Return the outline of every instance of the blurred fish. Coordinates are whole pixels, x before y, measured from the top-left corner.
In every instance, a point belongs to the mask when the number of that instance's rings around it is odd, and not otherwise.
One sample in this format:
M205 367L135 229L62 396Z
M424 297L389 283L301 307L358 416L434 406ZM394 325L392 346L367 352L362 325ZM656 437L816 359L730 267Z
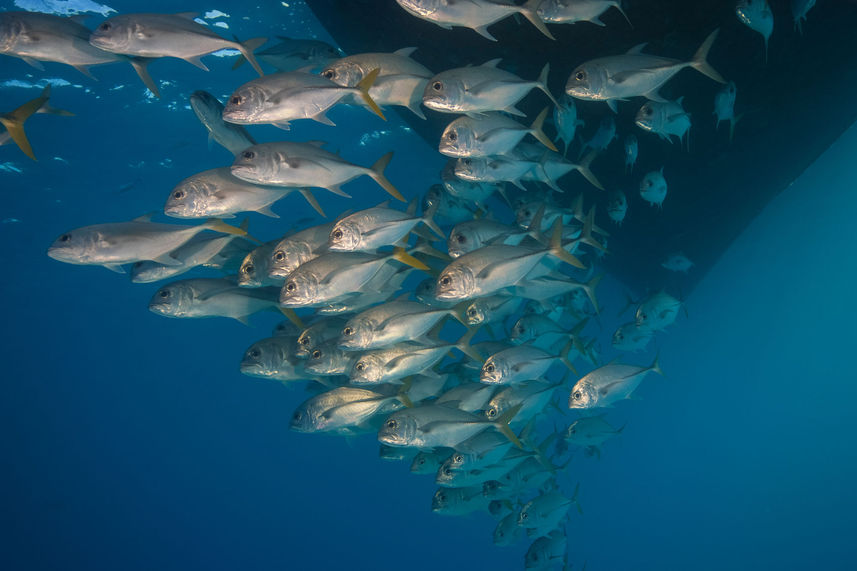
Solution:
M735 116L734 109L737 88L734 82L730 82L715 94L714 103L714 114L716 118L716 129L719 128L719 124L723 121L729 121L730 125L729 136L730 143L733 139L735 126L742 116Z
M378 76L368 91L369 95L379 106L394 105L406 107L419 117L426 119L421 109L422 96L426 83L433 75L431 71L411 58L410 56L417 48L410 47L400 49L390 53L365 53L345 57L330 63L322 70L321 75L339 85L347 87L357 87L374 70L379 70Z
M296 337L297 338L301 333L302 329L300 328L290 320L286 319L278 323L274 328L272 332L272 336Z
M529 230L522 230L517 226L512 226L488 219L477 219L460 223L454 226L447 241L449 255L454 259L492 243L518 245L531 234Z
M306 366L307 371L319 375L324 376L347 375L356 359L359 358L359 354L345 351L339 348L337 341L334 339L316 345L309 350Z
M605 420L605 413L597 416L584 417L577 420L571 424L565 432L564 438L567 443L584 448L585 452L588 456L596 455L600 458L600 448L606 441L616 437L622 432L624 426L617 430Z
M430 451L421 451L417 453L411 465L410 470L412 473L422 475L434 475L444 460L450 453L450 449L446 448L440 448Z
M476 412L482 410L491 398L497 387L487 386L479 383L465 382L446 391L435 400L435 404L453 407L468 412Z
M285 36L276 36L280 43L261 51L256 51L254 55L257 59L274 67L280 72L295 71L299 69L317 69L323 67L332 60L341 57L342 53L336 48L325 42L319 40L290 38ZM232 68L236 69L247 60L243 56L239 56Z
M578 128L584 128L585 122L577 118L577 109L573 98L564 93L559 105L554 108L553 116L555 125L557 130L557 139L561 139L564 144L563 156L567 155L569 147L574 139Z
M577 504L577 499L579 488L579 484L575 490L573 497L569 498L558 491L550 491L542 493L523 505L518 515L518 525L526 529L530 532L538 532L537 536L543 533L549 533L561 524L566 518L572 504Z
M602 118L597 130L589 140L585 142L579 156L581 156L589 149L600 152L607 149L611 142L617 138L615 121L613 117L608 115Z
M594 370L586 375L576 382L569 397L569 409L584 409L610 407L618 401L629 398L646 375L652 371L662 376L663 374L658 364L658 359L656 358L650 367L641 367L611 363Z
M557 149L541 128L549 110L547 106L536 118L529 128L506 116L499 113L489 113L482 115L460 117L449 124L442 133L439 149L440 153L452 157L482 157L505 154L513 149L526 135L530 134L545 146L555 152Z
M561 563L564 569L568 569L567 560L567 537L564 531L558 530L553 532L548 536L539 537L529 547L525 555L525 569L534 569L547 570L553 568Z
M464 203L465 208L470 207L469 214L465 219L474 218L474 209L472 205L486 211L490 208L484 203L497 192L504 196L504 183L478 180L466 180L459 177L456 172L459 160L449 159L441 172L441 178L445 191L452 199L456 199L460 203Z
M807 18L807 13L815 6L816 0L791 0L791 9L794 21L794 27L801 35L803 32L803 23Z
M609 218L618 225L621 225L626 215L628 207L628 203L626 195L621 191L616 190L609 192L606 210Z
M347 320L337 317L325 317L316 321L301 331L297 339L297 345L296 356L304 359L309 358L313 349L325 342L337 340Z
M433 23L445 29L450 29L454 27L464 27L472 29L484 37L492 41L497 41L487 28L491 25L512 15L519 14L523 16L533 24L541 33L550 39L554 38L536 12L542 0L529 0L524 4L519 6L513 3L496 0L470 0L463 2L456 0L396 0L399 5L411 14L419 18Z
M687 273L690 268L695 264L690 260L681 252L677 252L669 255L662 263L661 266L671 271Z
M671 296L664 291L660 291L643 301L638 308L635 315L636 323L640 326L646 326L654 330L662 330L673 323L678 315L678 311L682 305L681 301Z
M208 72L208 69L199 57L227 48L239 50L251 64L260 76L264 74L256 61L252 51L266 42L267 38L254 38L243 43L227 40L213 32L210 27L195 22L196 13L159 14L148 13L116 15L107 19L92 32L89 41L93 46L109 52L150 58L171 57L182 59Z
M235 235L217 236L207 236L197 235L170 253L170 257L180 262L180 265L166 264L153 261L141 261L134 263L131 269L131 281L135 283L150 283L179 275L199 266L222 266L223 262L215 259L228 246L237 240L241 244L242 252L253 248L252 243ZM246 224L242 224L242 229L246 229Z
M683 97L679 97L676 101L661 102L655 101L646 102L639 110L636 116L635 124L644 130L654 133L662 139L672 142L672 136L677 137L681 143L688 134L691 127L690 115L682 107Z
M294 351L296 336L278 336L260 340L249 347L245 352L240 365L241 373L249 376L273 379L283 381L290 381L308 379L307 375L303 368L303 362L296 358Z
M171 283L162 287L154 294L149 303L149 310L164 316L180 318L229 317L248 325L247 316L267 309L278 310L277 296L278 292L276 288L267 288L247 289L238 287L233 280L214 278L192 278Z
M231 168L232 174L240 179L257 184L296 187L306 186L324 188L336 194L351 198L348 194L340 190L340 186L360 176L368 176L374 180L386 191L395 198L403 202L404 198L383 174L392 157L392 152L386 154L368 168L351 163L313 143L277 142L255 145L245 150L236 159Z
M423 212L437 204L435 212L436 218L441 218L450 221L452 224L473 218L474 211L470 205L464 199L451 195L444 185L438 184L434 184L427 190L423 200Z
M621 351L627 351L636 352L640 350L644 350L648 345L653 336L653 330L646 326L640 326L634 321L622 325L614 332L611 343L614 348Z
M258 78L242 85L231 94L222 113L223 120L231 123L242 124L272 124L286 130L290 130L290 121L301 119L310 119L331 126L336 126L326 115L327 111L348 96L355 95L361 98L367 107L380 117L385 119L380 109L370 96L369 91L378 75L378 70L373 70L354 87L344 87L324 77L301 71L278 73Z
M615 113L616 102L637 96L643 96L655 101L663 101L658 92L663 85L682 69L690 67L720 83L726 83L722 77L707 61L707 57L719 30L715 30L706 39L689 62L641 53L646 44L633 47L626 54L593 59L577 67L570 76L565 88L567 94L580 99L595 101L605 101Z
M65 17L45 13L11 11L0 13L0 53L21 58L30 65L40 70L44 69L42 61L63 63L72 66L89 77L93 77L88 68L92 66L122 61L126 61L131 64L143 82L157 97L158 89L145 68L150 60L134 57L130 58L103 50L90 44L91 31L80 23L88 17L84 15Z
M282 278L273 278L269 276L268 267L272 250L280 240L274 240L263 244L257 247L245 256L238 270L237 284L241 287L252 288L273 285L278 285L282 283Z
M606 26L599 17L611 8L616 8L631 26L630 21L622 8L620 0L543 0L538 7L537 14L545 23L562 24L572 24L578 22L590 22L599 26Z
M763 36L765 48L765 62L767 62L768 50L768 41L772 33L774 25L773 14L767 0L738 0L735 10L736 15L741 22L754 31Z
M257 143L244 128L239 125L225 122L222 117L224 107L222 103L209 93L204 91L196 91L190 95L190 105L197 117L209 133L209 141L215 141L234 155L238 155L241 151Z
M662 204L667 194L667 183L663 174L663 167L657 171L652 171L646 174L641 181L640 186L640 196L652 206L657 206L662 209Z
M65 233L55 240L48 250L48 256L66 263L86 265L101 265L115 272L124 273L123 265L145 260L152 260L166 265L179 266L183 263L169 255L201 231L207 230L243 236L247 234L245 230L231 226L217 219L211 219L200 225L188 226L155 223L151 222L151 215L145 215L128 222L100 224L79 228Z
M509 546L513 545L519 540L522 535L522 528L517 525L517 513L509 513L498 522L493 534L493 540L495 545L502 546Z
M632 172L638 156L638 142L636 136L630 133L625 139L624 146L625 168L626 172Z
M486 510L488 505L489 501L482 493L482 488L479 486L464 488L442 488L437 490L433 497L431 506L432 512L442 515L462 516L473 512Z
M440 73L431 78L425 88L423 96L423 104L430 109L441 112L450 113L476 114L488 111L504 111L513 115L526 116L514 106L533 89L538 89L544 92L555 105L559 105L547 87L549 64L545 65L536 81L523 80L514 74L498 68L499 59L493 59L479 66L452 69Z
M5 113L0 113L0 122L6 129L6 133L0 133L0 146L10 141L14 142L27 156L36 161L36 159L24 129L24 122L35 113L43 113L66 116L73 116L70 112L53 108L48 105L51 89L50 83L44 87L40 96L23 104L11 112ZM1 19L4 13L0 13Z

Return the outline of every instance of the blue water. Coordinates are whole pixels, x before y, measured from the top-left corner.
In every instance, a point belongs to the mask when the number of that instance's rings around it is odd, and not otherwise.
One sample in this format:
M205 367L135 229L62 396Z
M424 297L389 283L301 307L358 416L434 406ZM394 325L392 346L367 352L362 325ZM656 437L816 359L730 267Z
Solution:
M227 150L206 145L206 134L185 102L192 91L203 88L221 98L254 75L248 66L233 72L230 58L206 58L210 74L177 60L152 63L151 75L165 81L162 101L149 99L129 65L94 67L97 83L60 64L47 64L44 73L5 56L0 62L0 109L8 110L37 95L40 89L6 86L7 79L37 84L49 77L71 82L54 88L51 104L77 113L73 118L36 115L26 126L39 162L32 162L13 146L0 147L0 163L22 171L0 170L0 243L4 244L0 482L3 530L0 534L0 569L51 569L521 569L526 542L501 550L491 543L494 520L484 513L456 519L431 514L432 478L411 476L406 464L381 461L372 435L349 439L289 432L288 417L308 395L303 389L241 376L237 365L246 346L267 335L279 318L272 313L253 316L251 328L230 320L169 320L146 311L157 284L131 284L127 277L100 268L64 265L44 255L55 236L82 225L124 220L161 208L171 188L185 176L232 162ZM640 386L638 401L622 403L608 414L612 423L626 426L620 439L606 445L601 459L576 457L561 478L566 485L580 482L583 516L573 513L568 527L570 562L591 569L852 569L857 553L857 452L853 406L856 399L854 286L857 270L854 228L857 132L853 127L749 226L686 300L688 312L666 333L658 335L652 352L629 358L646 365L658 350L666 378L649 378ZM251 130L258 140L327 140L349 160L367 165L394 148L388 176L408 198L421 195L443 165L443 158L391 112L386 123L359 109L336 108L329 114L338 128L297 121L290 133L268 126ZM232 16L225 20L239 36L324 34L303 6L269 2L263 10L233 2L194 5L159 2L109 2L118 12L220 9ZM281 234L296 220L317 215L297 196L273 205L281 220L251 215L250 233L267 240ZM328 214L369 206L386 199L382 190L366 178L347 185L353 200L317 193ZM599 295L607 311L596 334L608 348L624 289L608 277Z

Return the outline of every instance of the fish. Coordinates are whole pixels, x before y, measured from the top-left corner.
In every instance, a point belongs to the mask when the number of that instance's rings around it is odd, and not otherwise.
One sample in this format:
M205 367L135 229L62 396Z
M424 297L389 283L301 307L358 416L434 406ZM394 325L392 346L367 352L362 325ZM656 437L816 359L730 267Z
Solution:
M347 320L337 317L324 317L311 324L300 332L296 341L296 357L305 359L309 358L313 349L318 346L328 341L333 341L337 340Z
M671 296L664 291L661 291L652 295L640 304L635 314L635 319L638 326L645 326L657 331L662 330L673 323L683 302Z
M124 273L123 265L146 260L155 261L166 265L179 266L183 263L169 255L174 251L200 232L210 230L226 234L247 236L246 230L231 226L217 219L210 219L201 225L187 226L157 223L151 222L151 213L126 222L100 224L83 227L66 232L56 239L46 252L49 257L66 263L84 265L100 265L118 273Z
M447 241L447 247L450 257L457 258L492 243L518 245L532 233L528 230L522 230L518 227L505 224L489 219L477 219L460 223L454 226Z
M633 392L648 373L653 372L662 375L657 356L650 367L642 367L612 363L598 368L579 379L572 388L568 401L570 409L584 409L610 407L615 403L621 400L630 398Z
M229 151L234 155L238 155L243 150L257 143L249 133L242 126L231 123L225 122L222 117L224 106L218 99L206 91L198 90L191 94L189 99L191 108L199 120L209 133L209 142L214 141Z
M489 357L482 366L479 378L480 383L510 385L542 378L554 362L560 361L572 372L576 371L567 356L573 345L573 338L556 354L525 344L506 349Z
M354 87L344 87L324 77L303 71L283 72L261 77L239 86L229 97L222 113L222 117L225 122L245 125L254 124L272 124L284 130L289 130L291 121L301 119L310 119L329 126L336 126L325 114L329 109L346 98L354 95L358 96L373 113L386 120L381 110L369 94L369 90L373 85L378 75L379 70L373 70Z
M293 414L290 423L290 429L300 432L329 432L352 427L359 427L368 421L376 414L387 414L404 407L399 396L387 394L384 392L352 387L337 387L320 395L310 398L299 406Z
M276 337L278 336L293 337L297 338L301 333L302 329L290 320L286 319L277 324L272 331L272 336Z
M457 0L396 0L397 3L409 13L419 18L433 23L447 30L453 27L464 27L472 29L488 40L498 41L488 30L489 26L512 15L520 14L533 24L541 33L550 39L555 39L536 12L541 0L529 0L520 6L510 2L495 0L468 0L464 2Z
M639 110L635 119L635 124L643 130L654 133L664 140L672 142L672 137L677 137L681 143L688 136L691 126L690 114L685 111L682 105L683 97L679 97L677 100L664 102L652 101L646 102Z
M533 179L542 181L560 191L553 180L548 177L540 160L508 155L499 155L487 157L468 157L458 159L455 168L455 175L463 180L482 183L497 183L510 182L520 189L526 190L521 181L533 171L537 171Z
M627 213L628 205L627 197L622 191L614 190L609 193L606 209L608 216L613 222L620 226L624 220Z
M435 483L442 487L451 488L463 488L475 486L480 486L486 482L500 477L515 467L519 463L528 457L519 453L516 457L509 458L505 458L496 464L487 466L474 470L453 470L447 466L443 465L440 467L436 475Z
M334 339L316 345L309 350L306 362L306 369L311 373L322 376L330 376L347 375L356 359L359 358L359 354L348 352L339 348L337 341Z
M527 142L522 142L508 155L538 162L540 165L523 174L520 180L530 180L542 182L554 190L564 191L556 185L558 180L572 171L576 171L580 174L591 184L600 190L604 190L603 186L591 170L590 165L597 155L595 151L589 152L578 164L568 160L558 153Z
M443 219L454 224L466 220L473 218L475 206L471 206L467 201L457 196L452 195L442 184L433 184L427 190L422 201L423 212L436 205L435 218ZM454 169L452 175L454 178Z
M276 336L257 341L246 350L240 364L241 373L248 376L286 381L307 380L308 376L304 370L303 362L296 357L294 352L296 337L292 336Z
M284 36L276 36L281 42L269 48L254 52L256 59L274 67L280 72L295 71L299 69L320 69L332 60L342 57L342 52L337 48L323 41L311 39L292 38ZM239 55L232 69L240 67L247 59Z
M293 234L288 234L279 240L275 241L274 245L268 254L267 265L266 269L268 278L280 281L284 280L288 275L302 264L317 257L328 250L327 245L329 233L333 229L334 223L328 223L310 227Z
M47 105L51 90L49 84L44 87L40 96L27 102L10 112L0 114L0 122L6 129L6 133L0 135L8 135L6 141L0 142L0 146L11 139L28 157L35 161L37 160L31 146L24 129L24 122L35 113L44 112L63 115L72 115L68 111L55 110ZM0 18L4 15L0 12Z
M80 23L88 17L81 15L63 17L52 14L33 12L10 11L0 13L0 53L19 58L39 70L44 70L43 61L61 63L72 66L88 77L94 78L88 67L99 65L126 61L131 64L142 81L151 92L159 97L159 89L147 72L148 58L128 57L102 50L90 44L91 31Z
M279 239L262 244L254 249L245 256L240 265L238 271L237 284L241 287L253 288L257 287L275 285L280 285L284 280L270 277L268 270L268 266L272 250L279 241Z
M346 87L357 87L374 70L379 70L377 77L368 91L369 97L380 106L390 105L406 107L421 119L426 119L421 107L423 92L426 84L433 74L430 70L410 57L417 48L407 47L388 53L364 53L347 56L327 64L321 72L321 76L339 85Z
M243 151L236 159L230 169L233 176L252 183L267 185L295 187L311 187L324 188L335 194L349 198L351 196L341 190L340 186L360 176L368 176L377 182L385 191L398 200L406 202L401 194L384 175L384 170L392 158L392 152L386 154L368 168L351 163L313 143L283 142L257 144Z
M537 380L530 381L503 387L493 395L484 408L484 414L487 419L493 420L503 415L508 409L521 405L514 421L523 424L533 420L538 414L543 413L545 409L551 402L555 391L561 383L553 384Z
M479 114L488 111L504 111L512 115L526 116L514 106L533 89L538 89L545 93L555 106L559 105L547 87L549 64L545 65L535 82L524 80L512 73L498 68L500 59L493 59L479 66L450 69L433 76L426 85L423 95L423 105L432 110L447 113Z
M597 130L589 140L585 142L579 156L581 156L589 149L600 152L606 150L612 142L617 138L616 131L616 123L612 116L605 116L602 119Z
M622 351L628 351L635 352L646 349L653 336L653 331L650 327L638 325L635 320L621 326L614 332L611 342L613 348Z
M452 316L464 321L455 309L432 308L418 302L396 300L367 309L349 319L342 329L339 339L339 347L345 350L354 351L380 348L404 341L420 339L445 318Z
M632 172L638 156L638 152L639 148L637 139L635 135L631 134L625 138L624 145L625 171L629 173Z
M272 218L280 217L270 209L270 205L297 190L291 187L257 185L232 176L230 167L220 167L198 173L179 182L170 193L164 207L164 213L168 216L185 219L214 217L221 218L232 218L235 214L243 212L256 212Z
M508 425L517 412L517 408L511 409L495 421L488 421L479 416L452 408L433 405L423 405L418 407L401 410L394 413L387 418L378 432L378 441L391 446L406 446L424 449L442 447L452 447L485 430L492 429L499 431L517 446L523 447Z
M481 486L475 486L464 488L441 488L437 490L433 497L431 506L432 512L442 515L462 516L473 512L486 510L489 502L481 492Z
M568 300L569 308L580 314L587 300L591 303L594 310L598 314L599 306L595 294L595 289L603 275L596 276L586 283L582 283L566 276L560 277L556 275L547 275L539 278L528 278L517 283L513 289L514 294L522 298L542 302L570 294L577 296L572 300Z
M357 292L378 273L382 266L393 260L426 271L428 267L401 248L396 248L392 253L376 255L359 252L329 252L303 263L286 277L281 293L280 302L284 307L301 307L316 306L334 301L347 294Z
M493 323L502 323L520 308L522 300L516 296L505 294L495 295L481 296L473 300L467 307L465 311L465 315L468 325L472 326L484 324L489 325Z
M602 27L607 26L599 19L603 14L612 8L616 8L631 26L630 21L622 8L620 0L544 0L538 5L537 14L544 23L561 24L572 24L578 22L589 22Z
M475 116L464 116L454 120L443 130L439 147L440 153L452 157L483 157L506 154L513 149L528 133L550 150L557 151L553 143L541 129L550 108L545 107L528 128L508 116L493 112Z
M477 412L482 410L494 394L496 387L484 385L479 383L465 382L449 389L442 394L435 400L435 404L453 407L468 412ZM504 442L508 442L504 438Z
M640 184L640 196L652 206L657 206L662 209L662 204L667 194L667 183L663 173L663 166L661 169L656 171L651 171L644 176Z
M767 62L768 54L768 42L774 27L773 13L768 3L768 0L738 0L735 9L736 15L739 21L762 36L764 40L765 52L765 62Z
M562 564L563 568L568 568L567 561L567 535L562 531L554 531L550 535L537 538L530 546L526 552L524 560L526 569L539 569L546 570L554 568L557 564Z
M715 30L704 41L691 60L684 61L641 53L646 44L637 45L624 54L593 59L578 66L571 74L565 86L565 92L570 96L585 100L596 101L605 101L614 113L617 112L617 101L625 100L631 97L642 96L655 101L665 101L658 93L661 87L682 69L689 67L720 83L726 83L722 76L707 62L708 54L717 36L719 30Z
M450 449L446 448L440 448L432 450L423 450L418 452L413 461L410 468L411 473L423 475L435 474L444 460L450 453Z
M549 533L558 526L566 518L572 504L577 504L577 497L579 489L579 484L575 490L573 497L569 498L558 491L550 491L542 493L523 505L518 515L518 525L530 531L536 531Z
M557 132L557 140L562 140L564 144L563 156L567 155L568 149L575 137L577 130L585 127L585 122L577 117L577 109L573 98L564 93L560 101L560 105L554 107L553 117Z
M584 448L585 452L588 456L597 455L600 459L600 447L607 441L618 436L622 433L624 426L618 429L616 429L605 420L605 414L595 416L583 417L573 422L566 430L563 437L566 442L573 445Z
M427 209L422 217L416 215L417 202L415 198L409 205L406 213L390 208L388 200L374 207L357 212L341 218L335 223L329 235L328 244L329 251L373 251L381 247L400 243L421 222L442 239L445 235L433 219L437 206Z
M801 35L803 32L803 24L807 19L807 14L816 5L816 0L791 0L791 9L794 21L794 27Z
M219 235L211 236L198 234L178 248L170 253L170 257L179 261L180 265L164 264L153 261L138 261L133 264L131 270L131 282L136 283L149 283L177 276L199 266L222 267L225 261L216 259L230 244L239 243L241 248L234 253L243 257L242 252L247 252L254 244L236 235ZM242 226L246 231L246 223Z
M98 48L113 53L150 58L171 57L182 59L208 72L200 57L227 48L237 49L247 59L260 76L264 75L252 52L267 41L267 38L254 38L243 43L222 38L208 27L194 21L198 14L189 13L165 14L145 13L116 15L109 18L99 25L90 35L89 43Z
M737 92L737 88L734 82L730 82L715 94L714 103L714 113L716 120L715 128L719 130L719 126L722 121L729 121L730 125L729 136L730 143L733 139L735 126L741 118L740 115L736 117L734 112L734 108Z
M173 282L161 287L152 297L149 303L150 311L166 317L182 318L229 317L248 325L248 316L263 310L278 310L277 296L278 292L276 288L266 288L248 289L238 287L233 280L221 278L192 278Z
M687 273L691 267L695 265L692 261L687 258L683 253L679 252L668 255L661 266L671 271Z
M504 195L504 183L498 182L475 180L464 180L457 175L458 159L449 159L441 172L442 187L445 191L445 194L452 199L447 201L451 207L462 207L467 209L467 215L464 219L474 219L474 211L478 209L487 211L486 201L496 193Z
M509 513L500 520L495 528L493 535L494 544L498 546L510 546L515 544L520 538L522 534L522 528L517 525L517 513Z

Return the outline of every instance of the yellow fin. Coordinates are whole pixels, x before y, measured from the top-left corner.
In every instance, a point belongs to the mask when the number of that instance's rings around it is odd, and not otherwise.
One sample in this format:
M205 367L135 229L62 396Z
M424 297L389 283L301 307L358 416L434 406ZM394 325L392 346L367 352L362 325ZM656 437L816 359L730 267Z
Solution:
M392 253L393 258L402 263L411 267L425 271L429 271L430 268L416 258L411 255L402 248L396 247Z
M380 73L380 68L375 68L362 79L357 85L356 89L359 89L359 95L370 109L381 118L386 121L386 119L377 103L373 100L369 94L369 90L372 86Z
M393 152L391 151L383 156L374 163L367 174L373 178L380 186L392 196L398 200L405 202L407 202L401 194L384 175L384 171L392 158Z

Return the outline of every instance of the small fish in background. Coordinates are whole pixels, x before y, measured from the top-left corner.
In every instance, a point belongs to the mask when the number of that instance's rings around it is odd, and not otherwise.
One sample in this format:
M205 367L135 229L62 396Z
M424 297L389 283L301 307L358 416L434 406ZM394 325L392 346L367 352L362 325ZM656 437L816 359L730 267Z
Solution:
M340 49L320 40L291 38L284 36L276 36L281 42L269 48L254 52L256 59L274 67L279 72L288 72L300 69L315 70L323 67L333 60L344 56ZM239 55L232 69L236 69L247 61L243 55Z
M469 220L473 218L478 207L472 205L467 201L459 197L453 195L441 184L433 184L427 190L423 197L422 206L424 214L430 208L436 205L436 219L443 219L446 223L455 224Z
M676 136L681 144L687 136L687 146L689 150L689 131L691 127L691 121L690 114L682 107L683 96L674 101L661 102L653 101L645 103L639 110L635 119L635 124L643 130L656 134L662 139L672 143Z
M44 88L40 96L27 102L10 112L6 113L0 113L0 122L7 130L0 134L0 146L13 142L29 157L33 160L37 160L31 146L24 129L24 124L34 113L42 113L63 116L74 116L74 114L64 110L52 108L48 104L51 92L51 87L49 83Z
M657 206L662 209L662 204L667 194L667 182L663 173L663 167L657 171L652 171L646 174L641 181L640 186L640 196L652 206Z
M791 0L791 9L794 21L794 26L798 33L803 34L803 22L807 20L807 13L816 5L816 0Z
M662 262L661 266L670 271L687 273L690 268L695 264L681 252L677 252L670 255Z
M235 319L248 326L248 316L263 310L271 310L278 311L278 288L267 288L247 289L238 287L232 278L192 278L174 282L161 287L152 297L149 303L149 309L153 312L166 317L184 318L227 317Z
M606 413L600 415L580 418L569 426L563 435L565 444L583 448L587 458L596 455L600 460L601 454L600 447L607 441L620 435L625 426L616 429L605 420Z
M735 126L741 118L740 114L737 118L734 113L734 108L737 92L737 88L734 82L730 82L715 94L714 103L714 114L716 118L716 130L722 121L729 121L730 125L729 130L729 137L730 143L733 139Z
M613 363L608 364L596 369L579 379L572 388L569 398L569 409L585 409L609 407L622 400L630 398L634 391L649 372L654 372L663 376L657 357L649 367L643 367Z
M718 30L714 30L704 41L691 60L684 61L641 53L646 44L637 45L624 54L593 59L578 66L571 74L565 86L565 92L570 96L585 100L606 102L613 112L617 112L617 101L639 96L643 96L655 101L663 100L658 92L663 85L684 68L689 67L720 83L727 83L724 79L707 61L708 54L718 34Z
M633 352L637 352L646 348L653 336L653 330L646 326L640 326L634 321L621 325L614 333L611 342L613 348L622 351Z
M498 546L511 546L515 544L522 535L524 530L517 523L518 514L514 512L508 514L499 521L494 531L493 538L494 544Z
M629 25L633 27L622 7L620 0L542 0L537 9L537 14L545 23L560 24L573 24L579 22L589 22L598 26L606 26L599 17L612 8L616 8L623 16Z
M659 331L663 330L674 322L682 305L682 302L668 294L664 290L652 295L640 304L635 314L635 319L638 326L643 327L647 327L655 331Z
M257 143L248 132L242 126L231 123L225 122L222 117L224 106L219 100L209 93L204 91L195 91L190 97L190 105L199 120L209 133L209 142L213 141L230 151L233 155L237 155L246 148Z
M579 155L581 157L585 154L587 150L593 150L597 152L606 150L612 142L617 138L615 119L611 116L604 116L601 120L598 128L591 138L585 142Z
M735 10L736 15L740 21L752 30L760 34L764 38L765 56L765 63L768 59L768 43L774 27L774 23L773 14L767 0L738 0Z
M562 140L564 144L563 156L567 156L568 149L575 137L578 128L585 128L585 121L578 119L576 106L573 98L567 95L563 95L559 105L554 108L553 117L557 132L557 140Z
M550 65L546 64L536 80L525 80L512 73L497 67L501 60L497 58L480 65L447 70L432 77L426 85L423 95L423 105L435 111L448 113L478 114L487 111L504 111L512 115L524 116L526 115L514 106L533 89L539 89L548 97L555 106L560 105L546 87Z
M303 367L304 362L296 358L294 354L295 336L276 336L257 341L246 350L240 364L240 373L249 376L286 381L304 380L309 378Z
M462 2L455 0L396 0L397 3L409 13L419 18L433 23L445 29L450 29L454 27L464 27L469 28L491 41L498 41L488 30L489 26L512 15L520 14L533 24L542 34L551 39L555 39L539 16L536 11L543 0L528 0L525 4L518 6L513 3L502 3L490 0L469 0Z
M379 70L378 75L368 92L370 98L380 106L390 105L406 107L421 119L425 119L421 106L423 92L428 81L434 74L427 68L410 57L417 48L410 47L397 50L391 53L366 53L347 56L327 64L321 72L321 76L341 86L356 88L375 70Z
M544 570L553 569L560 564L563 569L568 569L568 554L567 556L568 542L567 537L564 531L557 530L550 533L550 535L537 538L530 546L525 555L524 561L526 569L533 569Z
M626 173L631 173L636 163L639 149L637 137L633 133L626 136L624 143L624 155L625 169Z
M628 206L627 198L624 192L615 189L608 194L606 209L608 216L613 222L620 226L625 218L627 212Z
M198 235L170 253L171 257L179 261L181 265L168 265L152 261L140 261L133 264L130 273L132 283L149 283L176 276L200 266L222 268L230 262L239 262L253 247L253 243L235 235ZM232 244L236 244L229 255L223 251ZM246 222L242 227L246 229Z
M149 58L172 57L184 60L208 72L200 57L227 48L235 49L241 52L261 77L264 74L252 52L266 42L268 38L254 38L243 43L226 39L213 32L210 28L195 21L198 13L157 14L149 13L123 14L110 17L96 28L89 37L90 44L105 51L119 54Z

